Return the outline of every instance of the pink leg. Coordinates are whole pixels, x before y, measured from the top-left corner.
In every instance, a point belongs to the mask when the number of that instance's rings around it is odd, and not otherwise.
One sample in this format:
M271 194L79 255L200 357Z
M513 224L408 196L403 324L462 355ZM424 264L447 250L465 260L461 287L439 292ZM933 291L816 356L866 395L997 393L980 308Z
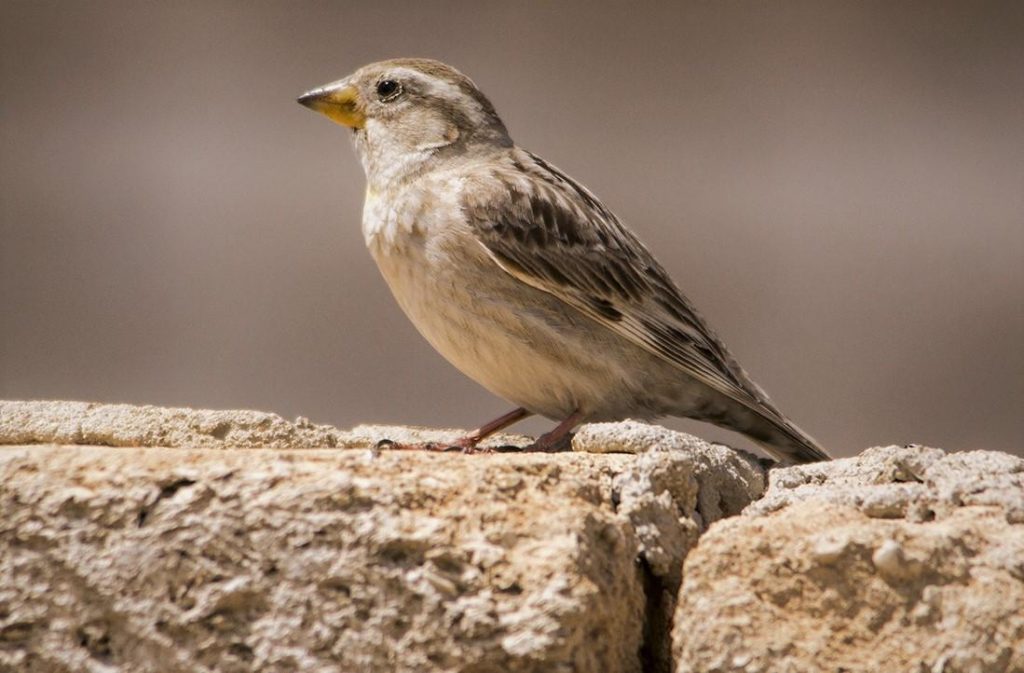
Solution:
M585 419L582 412L577 410L559 424L552 430L538 438L526 451L552 452L567 451L571 446L571 431Z
M485 424L460 440L460 443L466 442L467 443L471 442L472 447L487 437L511 425L532 415L532 413L523 408L518 408L505 414L500 417Z

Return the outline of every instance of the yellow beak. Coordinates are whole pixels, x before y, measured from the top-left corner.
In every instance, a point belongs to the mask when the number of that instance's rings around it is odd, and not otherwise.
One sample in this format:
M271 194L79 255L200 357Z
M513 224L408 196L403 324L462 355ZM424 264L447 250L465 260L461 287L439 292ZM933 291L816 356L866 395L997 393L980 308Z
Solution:
M347 79L342 81L326 85L304 93L296 100L301 104L326 116L337 123L355 129L361 129L365 123L365 116L361 110L359 97L356 88L347 83Z

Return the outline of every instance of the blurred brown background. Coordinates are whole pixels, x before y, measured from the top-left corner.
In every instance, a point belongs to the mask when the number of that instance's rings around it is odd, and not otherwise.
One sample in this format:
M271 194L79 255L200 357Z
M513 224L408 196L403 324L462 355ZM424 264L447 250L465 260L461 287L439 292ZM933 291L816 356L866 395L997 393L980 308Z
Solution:
M381 57L429 55L465 70L494 101L516 139L593 188L647 242L749 370L790 416L840 455L876 444L918 442L949 448L1024 450L1024 2L666 3L659 5L572 3L11 2L1 2L2 74L0 169L0 398L53 398L268 410L346 426L366 421L473 426L507 409L437 356L401 315L364 248L359 230L363 178L344 131L295 104L295 95ZM709 426L671 420L667 424L725 438ZM534 432L551 424L533 421L520 427Z

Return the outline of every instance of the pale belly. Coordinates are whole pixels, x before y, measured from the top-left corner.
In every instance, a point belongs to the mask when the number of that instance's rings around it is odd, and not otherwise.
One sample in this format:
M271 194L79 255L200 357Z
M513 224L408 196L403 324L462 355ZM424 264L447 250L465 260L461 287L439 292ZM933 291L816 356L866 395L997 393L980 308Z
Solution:
M438 250L438 246L420 242L404 246L401 252L371 247L372 254L401 308L428 342L454 366L494 394L538 414L560 420L580 408L595 418L627 415L626 409L637 405L636 395L623 382L630 373L621 369L622 357L607 350L616 343L593 335L595 324L544 293L520 284L482 254L455 261Z

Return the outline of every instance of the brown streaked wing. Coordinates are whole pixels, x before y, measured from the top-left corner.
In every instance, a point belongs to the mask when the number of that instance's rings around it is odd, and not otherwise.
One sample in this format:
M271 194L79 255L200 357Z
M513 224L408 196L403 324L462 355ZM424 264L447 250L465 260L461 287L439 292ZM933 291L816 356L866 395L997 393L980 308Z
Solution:
M762 413L782 417L760 389L746 375L644 245L586 189L538 157L516 149L509 165L496 168L464 195L463 210L482 246L502 269L527 284L548 293L713 388Z

